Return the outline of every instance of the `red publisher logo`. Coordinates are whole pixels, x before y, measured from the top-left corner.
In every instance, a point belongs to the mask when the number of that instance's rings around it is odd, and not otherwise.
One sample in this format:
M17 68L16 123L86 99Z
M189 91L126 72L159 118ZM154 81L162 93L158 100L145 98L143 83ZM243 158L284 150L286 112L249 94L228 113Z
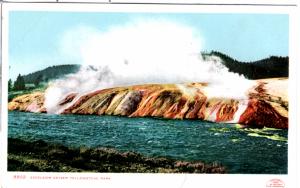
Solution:
M282 180L278 179L272 179L268 181L266 185L267 188L284 188L285 186L284 182Z

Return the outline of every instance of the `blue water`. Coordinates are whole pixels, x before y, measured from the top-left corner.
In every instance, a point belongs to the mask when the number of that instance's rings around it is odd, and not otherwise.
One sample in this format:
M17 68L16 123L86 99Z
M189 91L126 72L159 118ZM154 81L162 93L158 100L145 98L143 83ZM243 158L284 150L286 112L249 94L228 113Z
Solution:
M158 156L190 161L218 162L225 166L229 173L280 174L287 174L287 152L288 148L287 141L281 140L272 140L265 137L249 136L249 133L256 133L261 130L247 130L239 128L235 125L211 123L197 120L172 120L148 118L131 118L114 116L62 115L39 114L19 112L9 112L8 125L8 136L12 138L19 138L30 141L41 139L53 143L58 143L75 147L83 146L94 147L112 147L122 151L134 151L152 157ZM288 130L279 130L273 129L259 134L270 136L276 135L281 138L287 139L288 135Z

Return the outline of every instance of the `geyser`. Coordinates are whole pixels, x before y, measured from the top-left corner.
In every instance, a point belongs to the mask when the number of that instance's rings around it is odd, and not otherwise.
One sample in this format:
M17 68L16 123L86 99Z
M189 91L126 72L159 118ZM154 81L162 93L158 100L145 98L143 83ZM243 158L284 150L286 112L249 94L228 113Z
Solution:
M105 31L90 32L79 42L69 36L65 37L71 40L63 40L65 42L76 43L78 56L82 61L82 67L78 73L68 75L64 78L53 81L46 91L45 107L49 113L59 113L65 108L58 105L60 101L64 99L69 93L78 93L77 98L89 92L100 89L138 84L155 83L175 83L198 82L206 82L212 85L205 90L209 96L218 96L240 98L246 98L245 91L251 86L251 82L247 80L242 76L231 72L222 64L220 58L213 56L202 58L201 51L202 39L199 34L191 27L183 24L165 20L140 20L112 27ZM72 33L75 38L76 34Z

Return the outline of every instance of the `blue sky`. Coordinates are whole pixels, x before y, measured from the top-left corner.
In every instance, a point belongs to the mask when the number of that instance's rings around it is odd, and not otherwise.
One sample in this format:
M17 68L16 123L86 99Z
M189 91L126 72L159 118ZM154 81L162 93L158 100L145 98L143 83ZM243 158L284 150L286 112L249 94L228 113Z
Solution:
M191 27L199 33L204 42L202 46L202 51L207 51L216 50L224 53L236 59L243 61L255 61L273 55L288 56L288 50L289 22L288 15L282 14L199 14L194 13L189 14L183 13L177 14L173 13L171 14L157 13L153 14L147 13L116 13L72 12L36 12L12 11L9 15L9 54L10 78L15 79L18 73L27 74L47 67L52 65L65 64L80 63L79 59L72 57L68 57L63 53L60 45L63 35L68 31L82 26L99 30L104 31L112 26L121 25L135 19L153 19L158 18L172 21L187 25Z

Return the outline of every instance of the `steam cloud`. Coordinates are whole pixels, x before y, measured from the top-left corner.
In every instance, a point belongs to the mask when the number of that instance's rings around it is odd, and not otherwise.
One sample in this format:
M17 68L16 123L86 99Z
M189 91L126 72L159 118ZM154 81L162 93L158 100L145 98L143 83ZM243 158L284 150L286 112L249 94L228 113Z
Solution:
M244 98L244 93L249 86L249 81L242 76L229 72L227 68L221 63L221 59L213 56L203 58L200 53L201 51L202 40L198 33L195 32L192 27L165 20L140 20L123 25L112 27L105 31L98 31L94 29L79 29L78 35L68 32L64 39L63 50L68 51L66 54L72 55L76 58L80 58L83 66L78 73L69 75L65 78L54 81L46 91L46 98L45 105L49 113L60 113L60 109L58 103L67 95L71 93L79 93L78 97L92 91L111 87L150 83L174 83L197 82L210 82L212 86L205 90L210 96L219 95L217 96Z

